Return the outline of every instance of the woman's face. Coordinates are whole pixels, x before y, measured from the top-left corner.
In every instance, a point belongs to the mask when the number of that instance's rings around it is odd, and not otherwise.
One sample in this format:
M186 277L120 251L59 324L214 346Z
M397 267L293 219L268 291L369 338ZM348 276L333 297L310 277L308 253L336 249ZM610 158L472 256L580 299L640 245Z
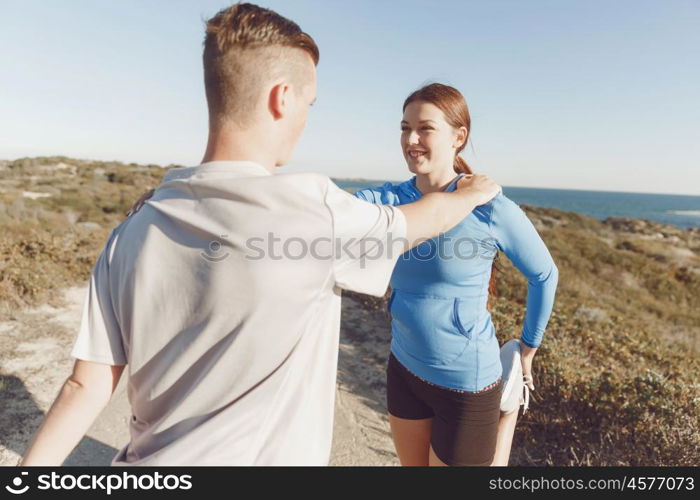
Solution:
M452 170L457 149L466 139L466 127L454 128L446 120L443 112L436 106L430 103L422 101L413 101L406 106L401 123L401 145L404 156L410 171L416 174L425 174L442 170Z

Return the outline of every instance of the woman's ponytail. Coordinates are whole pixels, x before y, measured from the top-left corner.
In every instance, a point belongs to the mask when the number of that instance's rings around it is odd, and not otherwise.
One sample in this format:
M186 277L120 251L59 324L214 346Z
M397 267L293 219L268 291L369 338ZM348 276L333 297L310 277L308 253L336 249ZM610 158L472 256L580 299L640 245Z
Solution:
M454 171L458 174L464 173L465 174L473 174L473 172L466 162L458 153L455 158L454 165L453 164Z

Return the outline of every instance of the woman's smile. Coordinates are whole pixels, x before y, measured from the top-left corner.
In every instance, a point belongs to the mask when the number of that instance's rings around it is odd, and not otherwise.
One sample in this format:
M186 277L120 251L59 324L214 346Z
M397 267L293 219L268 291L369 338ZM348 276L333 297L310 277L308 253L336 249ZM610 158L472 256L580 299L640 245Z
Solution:
M419 149L413 148L411 148L407 150L407 155L409 159L416 161L426 156L427 151Z

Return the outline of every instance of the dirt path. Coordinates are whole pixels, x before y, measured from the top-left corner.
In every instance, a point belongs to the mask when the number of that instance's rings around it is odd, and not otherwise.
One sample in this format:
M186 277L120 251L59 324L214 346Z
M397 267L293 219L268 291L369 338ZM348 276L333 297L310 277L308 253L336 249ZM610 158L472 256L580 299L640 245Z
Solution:
M13 320L0 323L0 465L14 465L25 449L65 378L69 375L73 362L69 355L80 321L85 288L75 287L64 291L65 306L58 308L44 306L19 313ZM390 435L384 404L384 364L388 350L388 338L377 339L377 332L388 331L381 314L364 311L350 298L344 298L334 436L331 465L398 465ZM129 407L123 378L111 402L98 418L83 440L66 461L64 465L108 465L112 457L128 440Z

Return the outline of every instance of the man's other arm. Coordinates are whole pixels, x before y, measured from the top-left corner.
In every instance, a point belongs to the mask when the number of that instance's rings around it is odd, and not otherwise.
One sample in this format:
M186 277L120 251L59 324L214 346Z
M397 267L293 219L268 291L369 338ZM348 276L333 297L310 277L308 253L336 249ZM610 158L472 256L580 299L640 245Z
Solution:
M28 447L19 465L26 466L59 466L79 443L110 399L119 381L125 365L111 365L76 359L72 374L68 377Z

